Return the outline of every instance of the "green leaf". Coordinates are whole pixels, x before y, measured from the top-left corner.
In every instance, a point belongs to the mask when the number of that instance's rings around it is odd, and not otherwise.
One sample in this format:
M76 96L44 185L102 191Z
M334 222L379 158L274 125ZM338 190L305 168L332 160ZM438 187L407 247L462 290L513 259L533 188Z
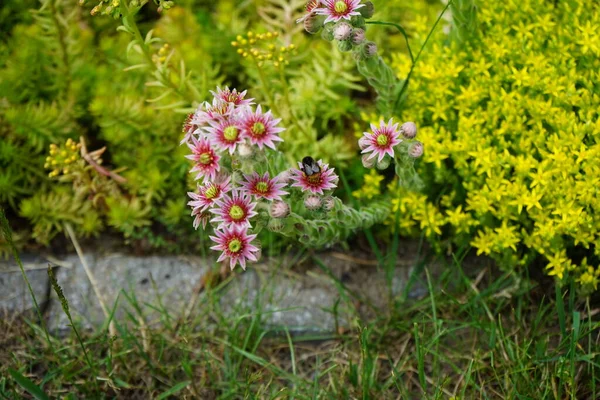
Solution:
M190 381L185 381L177 384L167 391L163 393L156 398L156 400L162 400L167 398L170 396L175 394L179 392L186 387L192 382Z
M9 373L14 380L26 391L34 397L39 400L49 400L49 397L45 394L43 390L32 381L21 374L17 371L9 368Z

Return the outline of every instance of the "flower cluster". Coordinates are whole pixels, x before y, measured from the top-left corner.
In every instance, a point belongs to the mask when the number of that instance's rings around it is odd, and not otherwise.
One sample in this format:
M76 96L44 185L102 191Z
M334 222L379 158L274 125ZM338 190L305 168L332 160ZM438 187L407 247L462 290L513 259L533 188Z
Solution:
M270 111L264 112L260 104L254 108L253 99L247 98L247 93L234 90L217 88L210 103L204 103L193 114L189 115L183 127L184 135L183 141L192 152L187 157L193 164L190 171L197 182L195 191L188 193L194 228L205 227L210 223L216 233L209 238L216 244L210 248L221 252L219 261L228 260L232 269L238 264L245 270L248 261L258 261L260 247L257 243L257 236L264 227L289 237L300 237L308 244L311 239L320 245L329 238L334 239L348 232L350 228L338 229L328 218L337 218L336 207L339 201L331 196L339 180L333 169L321 160L305 157L296 168L285 168L285 159L276 149L277 143L283 140L277 135L285 129L279 127L280 120L273 117ZM346 211L355 221L349 228L357 227L365 220L370 223L381 218L382 210L380 206L377 213L372 212L364 216L356 212ZM318 235L318 231L323 232L328 226L330 236ZM312 229L316 230L312 236L308 234Z
M366 26L365 19L369 19L373 16L374 10L373 2L367 1L363 3L362 0L310 0L306 6L306 14L296 22L304 24L304 28L308 33L315 34L322 30L322 37L329 41L337 40L340 51L347 51L354 50L355 58L361 59L374 57L377 53L377 46L372 42L366 41Z
M49 155L46 159L44 168L53 170L49 173L49 177L56 177L61 173L66 175L70 173L70 168L75 162L81 158L79 150L82 144L76 143L71 139L68 139L64 145L65 146L59 146L55 144L51 144L50 147Z
M257 214L258 201L264 200L268 201L279 200L288 193L281 190L284 185L279 183L266 172L262 175L254 174L244 175L243 180L238 179L236 172L241 170L241 160L252 156L255 152L267 157L264 153L267 149L275 150L277 143L283 140L277 135L285 129L279 127L280 119L274 118L270 111L264 112L260 105L253 109L253 99L246 98L247 93L229 89L218 88L213 94L212 102L203 104L192 114L188 116L183 129L185 134L182 144L186 143L192 153L185 156L194 163L190 172L196 174L197 190L188 194L191 199L188 204L191 208L196 230L201 224L205 228L209 221L215 226L215 236L210 237L217 245L213 248L223 251L220 260L229 259L232 270L238 262L245 269L247 260L257 261L258 247L252 244L256 236L248 232L252 227L251 221Z
M251 58L261 66L267 62L271 62L275 68L281 68L289 64L289 55L293 53L297 48L293 43L287 46L278 46L276 41L279 36L278 32L256 33L250 31L245 35L238 35L235 40L231 44L243 58Z
M479 254L489 255L507 268L528 264L534 260L545 266L547 273L564 282L571 278L579 282L584 293L598 290L600 247L600 200L597 194L600 177L600 126L598 122L599 98L596 91L600 64L599 14L587 12L593 3L589 0L557 3L549 8L546 3L533 0L508 0L481 4L477 17L482 26L473 34L477 36L457 46L445 46L447 37L441 30L435 34L411 80L411 97L402 114L421 121L420 136L428 149L419 170L431 184L427 196L408 192L393 205L411 213L401 213L401 225L407 233L425 231L433 240L444 232L459 246L472 245ZM393 66L399 76L404 76L412 61L402 53L393 56ZM414 38L425 38L432 22L423 20L414 26ZM546 41L550 34L553 40L551 45ZM508 32L506 26L515 27Z

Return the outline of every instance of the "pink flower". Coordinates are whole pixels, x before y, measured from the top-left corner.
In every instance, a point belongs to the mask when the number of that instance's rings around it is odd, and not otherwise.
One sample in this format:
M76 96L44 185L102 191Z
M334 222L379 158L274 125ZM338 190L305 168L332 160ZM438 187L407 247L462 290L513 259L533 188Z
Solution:
M237 120L230 118L226 119L210 121L211 127L207 128L206 129L209 134L209 140L214 146L221 150L228 150L230 154L234 153L237 145L243 142L241 131L241 125Z
M193 223L193 227L197 230L201 223L204 230L205 229L210 217L210 214L197 208L193 208L192 213L191 215L195 217Z
M285 130L284 128L276 127L282 119L274 119L270 111L263 113L260 105L256 108L256 113L249 110L244 114L241 121L242 132L243 136L248 138L253 145L257 145L261 149L265 146L275 149L275 141L284 141L277 134Z
M307 14L301 18L296 21L296 23L300 23L304 21L311 16L315 14L315 12L322 4L321 5L321 0L309 0L305 7L306 12Z
M217 92L211 91L216 101L227 103L231 103L237 107L242 107L249 106L254 104L253 99L244 99L248 91L244 91L239 94L236 89L231 90L227 87L223 90L217 87Z
M198 127L194 124L192 122L194 115L194 113L190 113L187 117L184 123L182 131L185 134L184 137L180 143L180 145L187 143L191 140L191 136L192 136L194 132Z
M325 7L314 9L315 13L327 16L325 23L332 22L336 22L342 19L350 20L352 16L361 14L357 10L365 5L361 4L361 0L321 0L324 6Z
M231 271L233 270L238 262L243 269L246 270L246 261L257 261L257 254L259 250L256 246L252 245L252 241L258 236L248 234L248 226L224 226L220 229L215 231L216 236L210 236L210 239L217 244L211 247L212 250L223 251L218 259L218 263L229 258Z
M320 159L317 163L320 168L320 172L308 175L303 171L303 167L301 162L298 163L299 168L291 170L292 174L291 179L294 183L290 186L301 188L302 191L309 191L313 193L317 193L322 195L324 190L331 190L337 187L338 176L334 172L333 168L330 169L328 164L324 164Z
M219 163L220 157L215 152L208 141L204 138L197 139L191 135L192 143L188 143L188 147L191 149L193 154L185 156L189 159L193 160L195 164L190 172L199 172L195 179L198 180L202 177L214 180L217 172L221 169Z
M372 133L365 132L363 137L367 138L367 146L362 151L362 153L372 153L367 157L371 159L377 156L378 158L378 163L382 161L386 154L393 158L394 156L394 146L398 145L402 141L399 139L400 133L398 129L398 124L393 124L393 119L390 119L387 125L381 120L379 128L375 124L371 124Z
M249 194L253 195L257 198L263 198L267 200L282 200L280 197L289 193L282 190L287 184L280 183L275 179L270 179L268 171L262 177L257 173L255 172L250 175L244 175L245 181L240 184L247 192Z
M251 226L249 219L258 214L254 211L257 204L252 202L250 197L244 192L238 190L234 190L231 197L227 194L225 194L218 199L214 201L214 206L210 211L218 216L211 220L211 222L215 222L222 226L232 225L243 226Z
M215 98L212 104L205 102L198 107L191 120L191 124L192 124L198 127L203 127L213 122L228 118L233 112L235 106L233 104L222 101Z
M232 187L230 183L232 177L228 177L222 182L214 181L216 182L207 181L202 185L198 185L197 192L188 192L188 195L192 200L187 203L190 206L195 210L204 211L213 205L214 202L224 194L229 192Z

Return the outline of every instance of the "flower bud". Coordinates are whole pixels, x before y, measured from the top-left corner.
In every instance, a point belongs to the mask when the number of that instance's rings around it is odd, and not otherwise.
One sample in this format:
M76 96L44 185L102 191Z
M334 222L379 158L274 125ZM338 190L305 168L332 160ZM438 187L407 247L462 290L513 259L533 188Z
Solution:
M351 36L351 40L354 45L358 45L362 44L365 40L366 36L365 31L362 29L358 28L353 31Z
M272 232L278 233L282 232L285 226L285 225L282 219L277 218L273 218L271 219L270 219L267 225L267 229Z
M413 122L406 122L401 126L400 131L405 138L408 139L413 139L416 137L417 133L417 127L415 123Z
M305 198L304 203L305 207L309 210L314 211L319 210L322 206L322 201L321 197L314 195L310 195Z
M323 24L324 20L322 16L311 14L304 21L304 28L307 32L311 34L315 34L319 32L319 31L323 26Z
M417 141L413 143L412 143L408 151L409 156L416 159L422 156L424 152L424 146L422 142Z
M370 169L374 168L376 164L376 159L374 158L369 158L369 156L370 155L366 154L362 156L362 163L365 168Z
M369 145L369 141L368 137L364 136L363 136L358 140L358 144L361 150L364 150Z
M290 208L288 204L282 201L276 201L271 204L270 210L270 216L274 218L284 218L290 215Z
M355 28L359 28L364 29L366 28L366 24L365 20L362 16L358 15L356 15L351 17L350 24Z
M381 170L385 170L386 169L390 166L391 162L391 157L387 155L382 159L383 160L377 162L377 169Z
M334 38L339 41L342 41L347 39L351 36L352 32L352 27L346 22L339 22L335 27L333 31Z
M291 179L292 174L291 174L290 170L286 170L282 172L276 177L276 178L278 182L285 184L289 184Z
M338 46L339 50L343 52L347 52L351 50L352 48L352 44L350 41L344 40L345 41L340 41L338 42Z
M363 52L366 58L371 58L377 55L377 51L378 51L376 44L372 42L367 42L369 43L366 43L363 49Z
M363 3L364 5L365 6L358 10L364 18L369 19L373 17L375 10L374 4L370 1L365 1L367 2Z
M326 26L323 30L321 34L322 38L327 41L332 41L334 38L333 30L328 26Z
M241 159L247 159L253 156L254 152L252 146L246 143L241 143L237 148L238 153Z
M330 196L329 196L325 198L324 204L324 208L326 211L330 211L334 210L336 204L335 199L334 197Z

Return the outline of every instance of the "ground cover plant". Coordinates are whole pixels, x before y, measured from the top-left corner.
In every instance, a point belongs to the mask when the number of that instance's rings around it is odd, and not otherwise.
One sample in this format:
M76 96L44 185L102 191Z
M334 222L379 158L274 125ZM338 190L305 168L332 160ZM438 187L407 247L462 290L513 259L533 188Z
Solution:
M74 314L52 266L47 269L53 289L73 330L67 336L49 330L30 286L36 314L2 320L0 396L10 398L598 398L598 302L597 139L599 134L600 6L591 0L482 2L473 0L428 1L298 0L219 1L61 0L5 1L0 14L0 156L0 256L15 258L28 284L19 253L74 245L106 318L103 328L87 332ZM148 327L134 292L124 292L121 301L134 309L124 321L114 317L115 304L105 304L81 253L80 240L117 236L136 253L195 253L214 258L214 270L206 274L192 301L194 312L175 316L164 308L159 296L153 308L160 311L161 327ZM299 335L265 322L272 309L266 307L277 274L301 275L308 264L336 288L338 301L330 312L337 331L318 335ZM361 263L385 274L389 288L378 306L346 284L321 257L320 249L362 249ZM272 277L253 303L226 309L228 286L250 268ZM412 237L419 241L416 264L403 291L392 294L399 249ZM422 300L409 299L410 288L420 284L428 290ZM337 326L340 303L349 313L349 324ZM291 266L280 260L285 253L293 254Z

